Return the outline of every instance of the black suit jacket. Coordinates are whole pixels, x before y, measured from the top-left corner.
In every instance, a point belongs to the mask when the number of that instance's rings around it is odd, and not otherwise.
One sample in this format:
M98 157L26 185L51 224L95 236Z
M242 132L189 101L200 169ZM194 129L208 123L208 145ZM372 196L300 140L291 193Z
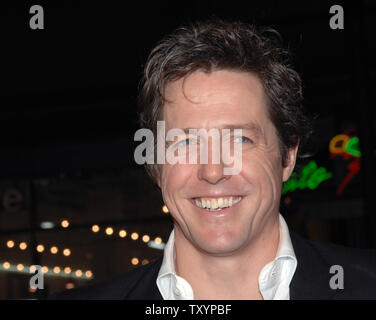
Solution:
M306 240L290 231L291 239L298 262L297 267L290 286L290 299L310 299L314 300L345 299L376 299L376 250L356 249ZM64 291L53 295L51 299L78 299L82 300L93 299L113 299L118 300L122 299L137 300L158 300L163 299L155 282L162 262L162 257L157 260L146 265L132 270L118 277L92 285ZM332 265L338 265L342 267L344 272L344 289L331 289L329 283L331 277L335 275L329 272Z

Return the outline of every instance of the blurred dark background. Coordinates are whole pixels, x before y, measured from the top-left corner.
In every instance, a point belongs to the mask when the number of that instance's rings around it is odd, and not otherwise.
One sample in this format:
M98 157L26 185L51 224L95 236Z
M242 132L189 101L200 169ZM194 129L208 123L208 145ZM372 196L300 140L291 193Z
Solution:
M282 195L281 210L291 229L307 238L361 248L376 248L375 167L375 90L376 64L375 59L376 3L372 1L202 1L125 2L41 1L15 1L2 4L0 11L1 48L0 79L0 299L27 299L42 298L52 292L106 279L159 257L172 227L169 216L162 211L163 202L158 190L150 181L143 169L135 164L133 154L136 143L132 140L137 127L137 87L147 55L159 39L182 23L213 16L272 26L282 34L285 44L293 53L296 68L303 78L306 109L315 117L314 126L315 134L309 146L313 156L302 163L295 176L295 187ZM328 151L331 138L344 133L353 143L353 150L360 150L361 154L339 154L335 157ZM46 266L45 289L34 292L29 287L29 267L33 264ZM32 30L29 25L31 5L40 4L44 10L44 30ZM344 10L344 29L332 30L329 25L331 5L341 5ZM93 225L98 225L99 232L92 231ZM138 238L133 240L131 234L137 232Z

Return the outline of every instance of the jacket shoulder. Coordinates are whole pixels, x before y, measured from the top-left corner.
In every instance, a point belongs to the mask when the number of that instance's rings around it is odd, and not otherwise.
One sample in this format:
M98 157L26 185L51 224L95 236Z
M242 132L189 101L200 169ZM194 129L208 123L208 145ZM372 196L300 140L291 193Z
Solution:
M49 300L119 300L128 298L132 299L132 292L140 286L149 287L153 289L153 280L156 279L161 263L161 259L158 259L144 266L139 267L107 280L102 281L93 284L59 292L52 294L49 298ZM147 294L149 290L145 290ZM148 298L146 293L145 298Z
M365 249L355 248L323 242L308 240L300 238L298 241L300 254L307 264L314 264L324 266L319 272L326 272L327 278L326 282L329 287L329 280L334 276L343 276L343 289L337 289L334 296L335 299L376 299L376 250L372 249ZM315 263L310 259L316 259ZM306 255L311 253L309 257ZM300 245L305 241L305 244ZM299 256L298 259L299 266Z
M307 240L315 250L319 252L321 256L329 262L334 263L356 269L362 270L366 269L370 269L376 272L376 249L365 249L349 247L329 243L314 241Z

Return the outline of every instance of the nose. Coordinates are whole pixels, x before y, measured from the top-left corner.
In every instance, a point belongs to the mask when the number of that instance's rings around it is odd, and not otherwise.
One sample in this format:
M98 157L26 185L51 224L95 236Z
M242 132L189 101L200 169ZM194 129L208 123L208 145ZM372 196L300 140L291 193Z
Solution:
M220 164L215 164L209 163L207 164L201 164L198 171L198 176L199 180L203 180L206 181L211 184L216 184L220 182L221 180L225 180L229 179L230 176L224 175L224 167L222 163Z
M230 178L230 176L224 174L224 168L225 166L222 160L222 156L219 156L219 161L214 161L213 158L212 152L213 152L211 147L209 146L208 154L207 163L203 163L199 165L198 174L198 178L199 180L203 180L211 184L216 184L223 180L226 180Z

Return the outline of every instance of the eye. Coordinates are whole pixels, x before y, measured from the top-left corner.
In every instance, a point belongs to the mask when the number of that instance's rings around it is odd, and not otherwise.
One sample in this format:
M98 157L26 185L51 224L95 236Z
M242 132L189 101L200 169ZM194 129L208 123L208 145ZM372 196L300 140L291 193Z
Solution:
M191 142L192 141L188 138L184 140L179 143L181 146L185 146L190 144Z
M244 136L237 136L239 137L234 137L234 142L237 143L247 143L252 141L248 138Z
M177 146L179 147L183 147L194 144L195 140L194 142L194 139L190 138L186 138L188 139L185 139L181 141L178 142Z

